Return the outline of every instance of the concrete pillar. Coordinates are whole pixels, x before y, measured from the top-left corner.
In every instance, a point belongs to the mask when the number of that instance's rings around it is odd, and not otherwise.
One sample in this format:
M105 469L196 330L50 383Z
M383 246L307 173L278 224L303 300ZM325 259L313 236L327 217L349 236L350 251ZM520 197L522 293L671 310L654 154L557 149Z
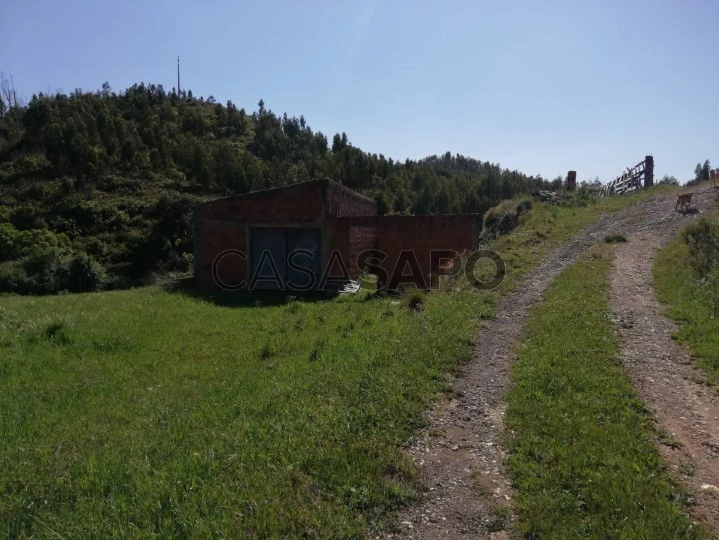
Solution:
M572 170L568 171L567 180L567 189L568 191L572 191L576 189L576 171L570 171Z
M644 188L649 187L653 185L654 179L654 163L653 156L646 156L645 159L644 182Z

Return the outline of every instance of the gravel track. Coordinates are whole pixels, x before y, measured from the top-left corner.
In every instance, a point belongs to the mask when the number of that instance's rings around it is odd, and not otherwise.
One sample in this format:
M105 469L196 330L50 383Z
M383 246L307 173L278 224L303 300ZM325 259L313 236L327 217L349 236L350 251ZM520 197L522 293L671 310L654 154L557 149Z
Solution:
M507 520L502 518L503 509L511 509L513 494L511 484L504 469L506 452L502 444L505 397L509 387L513 348L521 340L524 324L533 305L542 300L543 294L558 274L608 233L638 231L632 234L630 244L621 249L620 253L631 253L633 244L655 234L664 241L677 232L681 225L693 218L692 214L683 215L674 211L677 194L667 194L650 199L618 212L603 215L576 236L551 253L517 290L503 298L498 305L496 318L481 327L477 335L475 356L454 380L452 398L439 404L428 413L429 426L408 450L420 470L425 488L425 496L420 503L405 510L400 516L401 533L392 536L404 538L490 538L497 539L506 537ZM706 196L694 196L699 208L707 207L711 198L707 191ZM652 294L645 286L642 295Z

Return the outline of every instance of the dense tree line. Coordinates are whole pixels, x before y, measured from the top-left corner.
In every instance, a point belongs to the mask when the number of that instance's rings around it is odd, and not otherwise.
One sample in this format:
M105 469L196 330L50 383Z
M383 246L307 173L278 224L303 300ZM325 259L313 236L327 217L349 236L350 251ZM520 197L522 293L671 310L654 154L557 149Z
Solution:
M212 96L195 98L190 91L166 92L161 85L138 84L116 94L106 82L98 92L76 91L70 94L36 95L25 105L3 93L0 99L0 289L30 293L93 289L104 286L125 286L140 282L151 272L186 271L192 266L192 210L199 201L327 176L375 198L381 213L482 213L504 199L540 188L557 187L561 179L551 182L452 153L400 162L353 147L345 133L335 134L330 142L322 132L312 130L303 116L276 115L260 100L256 111L249 113L230 101L220 105Z

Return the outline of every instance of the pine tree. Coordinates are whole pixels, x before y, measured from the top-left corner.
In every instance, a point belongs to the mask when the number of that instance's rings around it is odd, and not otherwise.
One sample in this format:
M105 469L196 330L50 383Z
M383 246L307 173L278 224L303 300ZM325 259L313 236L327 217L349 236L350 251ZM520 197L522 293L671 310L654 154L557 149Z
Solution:
M701 181L702 177L702 167L701 163L697 163L694 173L695 173L695 180L697 181Z
M704 181L708 181L710 177L710 173L711 169L710 164L710 162L707 158L704 163L702 167L701 174L702 178L700 178Z

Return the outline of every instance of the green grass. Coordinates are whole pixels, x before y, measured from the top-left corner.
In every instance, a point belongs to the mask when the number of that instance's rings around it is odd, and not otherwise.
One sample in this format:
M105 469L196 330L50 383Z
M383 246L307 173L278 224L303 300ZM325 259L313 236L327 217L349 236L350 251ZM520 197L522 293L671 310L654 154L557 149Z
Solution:
M670 306L665 313L681 326L676 337L690 349L696 360L696 364L706 372L710 382L714 384L719 383L719 317L714 314L711 297L711 288L697 280L689 264L690 257L687 246L680 234L666 247L658 253L653 269L654 283L660 300ZM715 214L711 218L714 222L719 223L719 217Z
M609 272L612 260L612 247L602 246L563 272L550 288L543 304L534 309L526 328L526 338L519 348L519 357L513 372L515 384L509 395L507 422L510 456L508 461L510 473L516 488L517 533L524 537L555 538L665 538L696 537L702 534L684 515L678 501L681 497L667 476L655 446L656 435L649 416L634 393L618 357L619 348L613 336L608 304Z
M566 202L551 204L534 204L532 210L520 218L520 224L511 235L502 236L487 245L501 254L507 264L508 274L501 288L502 293L516 288L527 274L554 249L574 236L580 231L603 214L624 209L643 200L677 190L674 186L658 185L651 188L627 195L601 198L593 197L584 197L576 193Z
M62 533L63 537L151 534L162 536L243 536L254 531L261 536L360 536L386 512L409 500L414 472L401 451L435 392L448 387L445 375L472 354L472 337L478 318L490 315L491 301L487 295L427 294L420 312L410 311L406 299L345 297L330 301L227 307L153 287L126 291L46 297L2 297L0 308L0 536Z
M389 525L393 511L414 498L416 472L401 449L422 424L422 413L440 391L449 389L447 376L471 355L479 319L491 317L495 296L516 286L547 253L603 212L618 209L659 191L606 199L584 207L536 204L513 234L491 243L508 261L508 277L498 292L438 291L423 297L421 310L410 309L410 296L367 299L365 294L331 300L229 305L153 287L125 291L41 297L0 296L0 536L75 537L95 536L234 537L255 534L259 536L356 537Z

